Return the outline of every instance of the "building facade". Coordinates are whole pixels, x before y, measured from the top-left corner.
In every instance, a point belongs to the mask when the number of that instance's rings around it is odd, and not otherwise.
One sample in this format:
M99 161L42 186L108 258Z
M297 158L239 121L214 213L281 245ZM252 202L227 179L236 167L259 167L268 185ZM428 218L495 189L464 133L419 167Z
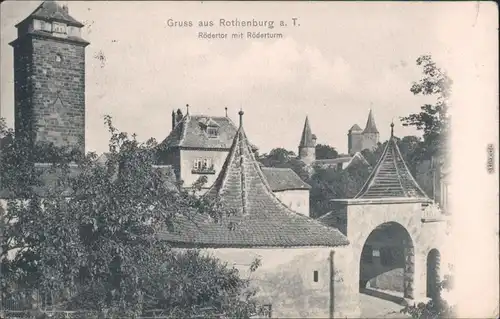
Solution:
M81 38L81 29L84 25L70 16L67 6L60 6L52 1L45 1L25 19L16 25L18 32L17 39L10 43L14 50L15 111L15 124L16 138L26 138L32 143L51 143L59 147L64 146L76 149L83 153L85 149L85 48L90 43Z
M252 284L259 289L256 296L259 302L268 306L274 318L294 318L315 317L320 318L359 317L359 309L354 297L357 293L352 286L351 255L346 238L337 229L329 227L303 214L295 212L284 204L272 190L260 164L256 159L248 142L240 119L240 125L221 171L213 185L205 194L208 199L218 198L222 208L231 210L234 214L216 223L207 222L201 215L194 215L191 221L176 220L172 231L165 229L160 237L179 249L202 248L204 252L236 266L245 275L253 259L258 257L261 261L261 265L256 272L251 274Z
M445 246L447 223L447 219L442 212L425 193L412 176L399 150L391 128L391 136L378 163L360 191L354 199L332 200L334 210L318 219L338 229L348 237L355 261L359 261L359 267L354 268L361 294L375 290L382 290L391 295L409 301L422 301L436 297L438 284L442 275L440 264L441 255Z
M376 126L372 111L370 109L366 125L363 131L356 123L351 127L348 132L348 154L352 155L358 152L360 152L366 149L373 150L378 146L379 140L379 132Z

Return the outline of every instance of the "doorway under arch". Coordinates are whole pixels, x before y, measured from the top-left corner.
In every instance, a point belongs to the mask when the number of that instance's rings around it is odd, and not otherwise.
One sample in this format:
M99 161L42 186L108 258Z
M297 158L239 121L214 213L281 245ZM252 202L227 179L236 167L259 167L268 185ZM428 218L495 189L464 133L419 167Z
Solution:
M428 297L434 300L438 300L440 289L439 291L440 275L440 252L436 249L431 249L427 256L427 297Z
M413 299L414 265L414 246L410 235L404 226L395 222L389 222L377 226L370 234L367 238L363 246L360 259L359 284L360 292L373 295L385 299L389 299L393 301L400 301L401 297Z

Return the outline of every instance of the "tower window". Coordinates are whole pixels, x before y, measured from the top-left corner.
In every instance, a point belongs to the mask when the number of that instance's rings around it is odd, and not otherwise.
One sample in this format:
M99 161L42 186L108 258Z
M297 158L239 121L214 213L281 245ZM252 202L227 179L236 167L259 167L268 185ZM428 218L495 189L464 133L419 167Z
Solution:
M56 59L55 57L56 62L62 62L62 56L60 54L56 54Z
M52 32L56 33L65 34L67 33L66 27L67 28L66 24L55 22L53 22L52 27Z
M318 277L318 271L314 271L313 274L313 280L314 282L318 282L319 278Z

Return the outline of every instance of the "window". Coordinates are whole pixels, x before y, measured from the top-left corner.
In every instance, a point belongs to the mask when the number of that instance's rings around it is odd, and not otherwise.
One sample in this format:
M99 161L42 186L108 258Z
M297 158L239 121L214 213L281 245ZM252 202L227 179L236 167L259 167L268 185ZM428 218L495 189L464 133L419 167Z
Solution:
M211 158L198 158L194 160L193 165L193 170L192 168L193 173L211 173L215 172L214 170L214 166Z
M318 271L314 271L313 274L313 280L314 282L318 282L319 278L318 277Z
M201 168L202 159L200 158L196 159L195 159L193 167L194 170L200 170Z
M57 33L66 34L66 24L59 23L57 22L53 22L52 27L52 32Z
M259 310L259 316L265 318L272 318L272 305L270 304L264 304L266 305L262 305Z
M209 137L214 138L216 138L218 135L218 128L216 127L209 127L207 128L207 132L209 136Z
M373 257L374 253L373 248L371 245L365 245L363 248L362 254L362 258L363 262L368 263L373 263Z

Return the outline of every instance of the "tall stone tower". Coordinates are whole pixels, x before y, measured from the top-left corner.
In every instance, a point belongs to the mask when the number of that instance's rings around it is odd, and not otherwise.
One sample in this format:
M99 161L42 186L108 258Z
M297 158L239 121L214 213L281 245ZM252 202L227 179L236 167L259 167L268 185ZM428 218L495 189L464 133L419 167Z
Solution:
M372 150L376 148L379 141L379 132L376 126L374 118L372 112L372 110L370 109L367 121L366 126L362 133L363 135L363 148L361 149L367 149Z
M313 163L316 159L315 152L316 140L316 136L312 133L308 119L307 115L305 121L305 122L301 138L300 143L298 148L299 158L304 164L309 165Z
M363 138L362 134L363 130L356 124L355 124L349 129L348 134L348 151L349 155L353 155L358 152L362 150L363 146Z
M16 25L18 36L10 45L14 48L15 111L15 123L16 137L26 138L32 143L52 143L56 146L65 146L85 152L85 47L90 43L81 38L81 29L84 25L69 15L68 6L61 6L53 1L45 1L32 13L25 19Z

